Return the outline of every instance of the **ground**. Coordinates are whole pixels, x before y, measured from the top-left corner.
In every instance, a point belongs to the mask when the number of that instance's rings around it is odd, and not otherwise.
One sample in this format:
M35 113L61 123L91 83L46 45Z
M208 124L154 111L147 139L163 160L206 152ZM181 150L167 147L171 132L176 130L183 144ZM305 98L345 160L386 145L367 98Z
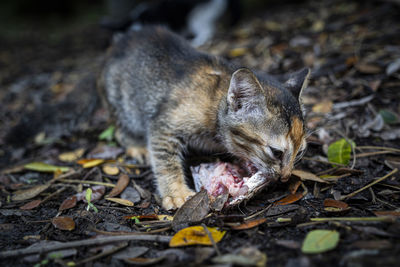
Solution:
M100 62L111 40L111 33L92 23L81 21L62 30L22 32L18 35L4 34L0 40L0 124L0 247L1 253L30 246L51 247L49 241L69 242L89 239L97 235L113 236L129 232L141 232L155 239L151 241L114 242L110 245L74 246L46 262L46 253L29 256L21 254L3 259L3 263L10 266L40 264L82 264L86 262L121 266L125 264L167 264L171 265L232 263L263 266L265 259L269 266L397 266L400 259L399 182L400 152L399 95L400 85L400 5L394 1L302 1L298 3L276 4L247 16L233 28L219 30L213 39L200 49L224 57L240 65L277 75L286 74L306 66L312 69L312 77L302 99L307 116L308 149L296 168L307 173L298 173L288 182L271 185L251 200L237 207L204 215L195 225L203 224L226 232L221 241L209 247L199 245L170 248L168 242L158 241L158 236L171 237L183 226L155 215L175 215L160 208L150 168L126 156L112 137L112 121L97 99L94 85ZM316 229L331 230L326 238L331 245L333 236L339 233L339 242L326 252L308 253L302 246L307 234ZM334 149L331 144L342 139L344 145L352 143L349 162L344 165L329 163L328 151ZM118 181L114 198L133 201L134 207L104 199ZM92 204L99 210L89 209L82 192L90 187L93 191ZM34 162L66 167L70 170L45 170L43 165L25 165ZM117 257L115 252L129 250L128 257ZM193 222L195 214L188 214L186 219ZM195 212L204 212L204 207L194 207ZM364 189L382 176L378 183ZM74 195L79 201L66 200ZM223 263L219 254L228 256ZM318 245L325 243L320 235Z

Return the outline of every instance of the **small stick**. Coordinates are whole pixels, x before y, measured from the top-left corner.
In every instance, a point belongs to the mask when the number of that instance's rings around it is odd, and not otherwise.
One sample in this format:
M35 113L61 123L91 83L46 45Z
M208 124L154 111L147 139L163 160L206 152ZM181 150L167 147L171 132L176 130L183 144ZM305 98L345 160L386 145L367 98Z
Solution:
M93 239L88 239L76 241L67 242L59 244L54 244L48 245L41 247L33 247L21 249L2 251L0 253L0 258L16 257L33 254L40 254L52 251L84 246L101 245L115 242L130 241L134 240L143 241L162 242L167 243L171 241L171 236L155 235L145 235L132 235L112 236L100 237Z
M244 217L244 221L246 221L252 219L257 216L267 211L272 205L271 203L270 205L269 205L265 208L245 218Z
M217 244L216 244L214 239L213 238L211 233L208 229L204 223L202 223L201 226L203 227L209 238L218 256L221 256L222 255L218 248Z
M341 197L340 200L344 200L345 199L350 198L361 192L366 189L367 189L372 186L384 180L394 174L399 170L397 168L391 171L391 172L380 178L361 188L347 195Z
M373 146L358 146L355 148L359 150L366 149L371 149L382 150L391 151L395 152L400 153L400 149L393 148L389 147Z
M80 261L75 263L76 266L79 265L96 260L103 257L107 256L116 252L127 246L128 246L128 242L123 242L123 243L118 246L117 246L105 251L93 256Z
M380 151L368 152L357 154L357 157L365 157L377 155L386 154L392 154L397 152L386 150L388 151Z
M394 219L391 217L388 216L384 217L341 217L321 218L310 218L310 221L313 222L321 222L340 221L359 222L387 222L385 221L392 222Z
M72 183L85 184L102 185L108 187L115 187L115 185L110 183L100 182L96 181L82 180L64 179L58 179L58 181L61 181L67 183Z
M308 157L303 157L302 159L310 161L313 161L322 163L331 165L332 164L343 167L347 167L345 166L347 165L339 163L335 163L323 160L315 159Z

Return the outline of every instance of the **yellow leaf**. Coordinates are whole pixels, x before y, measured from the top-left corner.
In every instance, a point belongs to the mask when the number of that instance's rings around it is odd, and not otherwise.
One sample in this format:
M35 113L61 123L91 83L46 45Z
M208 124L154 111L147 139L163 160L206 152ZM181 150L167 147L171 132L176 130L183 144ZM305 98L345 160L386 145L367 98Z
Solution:
M110 201L126 206L134 206L134 203L131 201L126 199L116 198L104 198L109 201Z
M119 168L116 166L112 164L107 164L102 167L103 172L107 174L108 175L118 175L119 173Z
M243 55L247 52L247 48L241 47L237 48L235 48L230 50L229 52L229 56L233 58L236 57L238 57Z
M78 161L78 164L81 164L83 168L89 168L97 166L103 163L105 161L102 159L91 159L89 160L82 160Z
M173 220L173 216L169 215L157 215L158 219L158 220L165 221L171 221Z
M186 228L181 230L174 235L169 243L170 247L175 247L193 245L212 245L212 243L203 227L201 226L194 226ZM218 243L222 239L226 232L227 231L220 231L213 227L207 227L211 234L215 242Z
M82 148L80 148L73 151L61 153L58 157L60 161L67 162L71 162L75 161L83 155L85 150Z

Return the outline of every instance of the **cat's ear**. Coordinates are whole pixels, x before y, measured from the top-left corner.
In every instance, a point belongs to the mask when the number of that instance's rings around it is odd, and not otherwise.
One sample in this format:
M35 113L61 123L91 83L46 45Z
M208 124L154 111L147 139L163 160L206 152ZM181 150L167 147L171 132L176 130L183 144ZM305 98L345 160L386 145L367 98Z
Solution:
M260 83L251 70L245 68L241 68L233 73L231 79L227 97L227 101L229 106L233 111L244 110L251 110L257 107L258 100L260 99L260 94L262 94L262 91Z
M301 95L304 88L307 87L311 72L309 68L305 68L293 73L289 76L289 78L284 84L287 89L300 101Z

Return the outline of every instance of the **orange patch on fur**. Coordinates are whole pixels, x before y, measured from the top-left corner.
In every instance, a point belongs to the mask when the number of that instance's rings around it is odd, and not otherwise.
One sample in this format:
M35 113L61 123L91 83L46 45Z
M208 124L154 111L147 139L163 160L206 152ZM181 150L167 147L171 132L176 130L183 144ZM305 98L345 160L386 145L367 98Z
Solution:
M292 140L293 144L293 154L292 159L293 161L296 156L297 152L301 145L304 135L304 130L302 121L297 117L293 117L292 120L292 126L289 132L289 136Z

